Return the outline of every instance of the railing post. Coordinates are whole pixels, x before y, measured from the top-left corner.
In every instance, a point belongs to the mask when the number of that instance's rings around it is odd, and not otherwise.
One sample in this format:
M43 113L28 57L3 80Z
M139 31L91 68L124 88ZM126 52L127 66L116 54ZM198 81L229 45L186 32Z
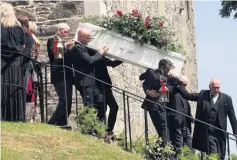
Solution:
M144 106L144 117L145 131L145 141L146 145L149 145L148 130L148 122L147 113L146 106Z
M168 127L167 120L168 119L166 106L166 102L164 101L163 105L165 112L165 127L166 141L164 143L166 146L169 140L168 135L169 137L168 133L169 135L168 131ZM165 97L164 96L164 98L165 98Z
M103 119L105 126L107 122L106 121L106 112L107 108L106 99L105 86L106 85L102 83L102 88L103 86L102 90L103 88L103 104L104 110L103 108L104 119Z
M235 136L235 139L234 137L236 144L236 151L237 149L237 136Z
M40 79L40 86L38 87L39 93L40 108L41 118L41 122L44 123L45 122L44 117L44 91L43 80L43 76L41 70L40 71L39 75Z
M48 101L47 88L47 66L45 66L45 102L46 112L46 116L45 114L46 118L46 123L48 123L48 103L47 99Z
M124 120L125 134L125 149L127 150L128 149L127 138L127 129L126 116L126 100L124 99L126 99L125 95L125 91L123 91L123 98L124 112Z
M63 74L64 78L63 76L64 82L64 92L65 96L64 96L66 101L65 108L65 114L66 122L66 126L68 126L69 122L68 107L68 103L67 90L67 86L68 88L67 83L66 74L65 70L64 57L63 59Z
M230 134L226 133L227 137L226 135L227 141L227 148L228 160L230 160L230 146L229 139L229 135Z
M78 104L77 91L76 87L75 86L75 90L76 104L76 116L78 116ZM74 82L75 76L75 72L73 64L72 65L72 69L73 77L72 81L74 85L75 84L75 80Z
M201 152L201 160L204 160L204 154L205 153Z
M77 91L76 87L75 86L75 91L76 103L76 114L78 117L78 104Z
M129 96L127 96L127 101L128 115L128 121L129 129L129 133L130 147L131 152L132 150L132 141L131 128L130 114L129 98Z

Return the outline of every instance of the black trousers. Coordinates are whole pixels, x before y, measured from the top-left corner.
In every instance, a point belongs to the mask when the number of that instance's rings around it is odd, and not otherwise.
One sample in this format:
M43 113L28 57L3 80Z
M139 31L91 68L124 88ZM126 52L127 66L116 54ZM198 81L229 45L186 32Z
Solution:
M173 116L169 116L169 128L171 141L174 147L177 151L182 149L184 146L189 146L187 147L192 148L192 141L191 132L187 125L186 119L185 118L180 122Z
M226 159L225 158L226 149L225 138L221 132L222 131L214 130L212 131L211 132L210 130L208 139L209 141L209 152L206 154L218 154L220 155L220 159L222 160Z
M98 108L103 107L103 96L100 92L97 86L83 86L75 84L76 88L80 93L81 97L82 97L83 101L85 107L93 107Z
M111 88L106 86L105 87L101 86L100 88L99 86L100 93L104 95L104 100L103 107L99 108L98 111L98 116L100 120L104 120L106 117L107 105L109 106L110 110L108 118L108 125L107 132L112 132L114 128L116 122L118 110L119 107L116 101Z
M158 106L158 108L156 109L150 110L148 111L151 119L160 138L161 136L162 140L162 146L165 146L170 140L169 134L169 130L170 129L166 128L167 117L166 119L165 109L162 107Z
M60 81L60 82L53 84L57 93L59 100L58 105L54 113L48 122L48 124L51 124L61 126L67 125L67 119L71 112L72 98L72 83L71 81L67 81L65 82L66 86L66 95L65 92L65 88L64 81ZM67 103L67 107L68 115L66 115L66 103ZM67 102L66 101L67 98Z

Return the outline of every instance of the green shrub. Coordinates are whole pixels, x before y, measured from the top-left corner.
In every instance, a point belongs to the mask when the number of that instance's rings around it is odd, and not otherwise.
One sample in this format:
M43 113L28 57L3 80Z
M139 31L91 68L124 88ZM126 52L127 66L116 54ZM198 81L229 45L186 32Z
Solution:
M96 132L98 137L98 138L102 138L105 134L106 130L106 127L103 122L99 121L99 119L97 117L97 110L94 108L85 107L81 109L80 109L78 114L76 118L76 121L78 125L79 130L84 134L88 134L90 132Z
M171 144L166 145L165 147L161 147L161 144L162 140L160 137L158 138L155 136L149 136L149 144L146 144L145 139L146 138L139 137L136 141L132 141L132 151L136 153L137 154L141 155L141 157L148 159L160 160L160 159L164 160L169 159L169 156L174 154L173 148ZM124 132L118 136L124 140L118 142L118 145L123 148L125 148ZM128 143L128 148L130 148L130 143Z
M191 149L187 146L184 146L182 149L181 153L177 156L178 158L178 160L199 160L200 159L199 155L192 153Z
M233 160L237 160L237 155L233 154L231 154L231 159Z
M193 153L189 147L185 146L181 149L183 150L181 152L178 156L178 160L200 160L201 158L201 154L197 154ZM219 160L220 158L218 154L213 154L209 155L204 155L204 160Z

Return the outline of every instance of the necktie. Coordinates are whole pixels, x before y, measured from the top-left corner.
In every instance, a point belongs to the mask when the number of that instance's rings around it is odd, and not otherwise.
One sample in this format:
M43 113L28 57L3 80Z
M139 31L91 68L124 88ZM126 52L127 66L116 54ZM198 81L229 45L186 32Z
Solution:
M214 107L214 97L212 96L210 97L211 101L211 106Z

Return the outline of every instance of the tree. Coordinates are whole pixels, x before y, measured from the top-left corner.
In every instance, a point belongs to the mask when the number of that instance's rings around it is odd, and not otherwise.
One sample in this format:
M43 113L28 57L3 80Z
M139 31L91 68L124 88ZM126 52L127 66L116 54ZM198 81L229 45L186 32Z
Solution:
M220 10L219 14L220 14L222 18L229 18L233 10L234 13L235 11L234 15L234 19L237 18L237 1L223 1L221 2L222 8Z

